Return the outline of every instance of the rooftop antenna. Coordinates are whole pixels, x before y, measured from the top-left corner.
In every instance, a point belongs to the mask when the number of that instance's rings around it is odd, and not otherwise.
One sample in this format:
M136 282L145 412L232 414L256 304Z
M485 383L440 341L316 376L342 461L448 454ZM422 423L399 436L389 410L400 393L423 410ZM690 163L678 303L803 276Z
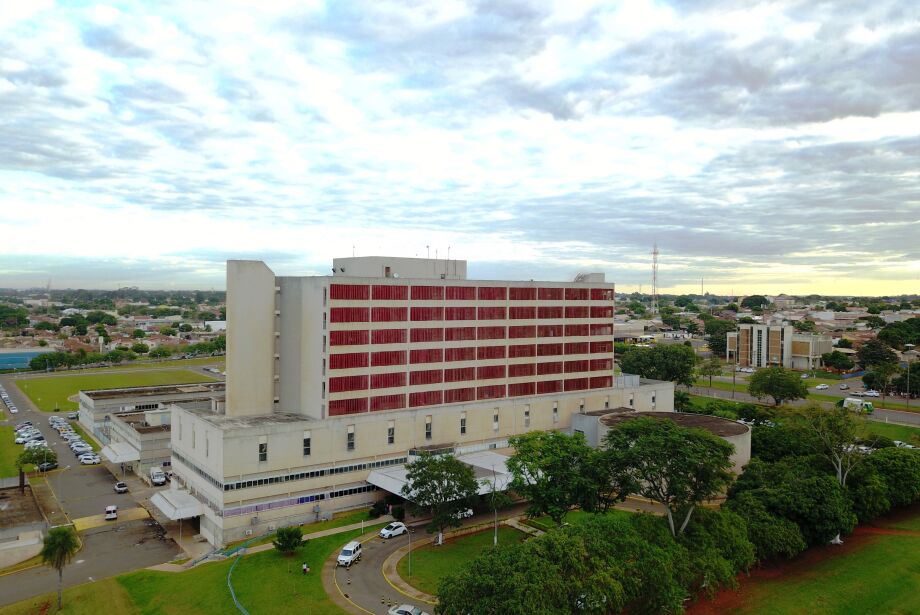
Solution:
M704 278L701 277L701 293L700 291L701 296L704 295Z
M430 246L428 245L426 245L426 258L430 259Z
M353 243L353 248L352 253L353 251L353 258L355 255L355 246Z
M653 262L652 271L653 275L652 282L653 283L652 296L651 311L652 315L656 314L658 310L657 278L658 274L658 263L659 251L657 247L657 242L655 242L653 246L652 257L653 255Z

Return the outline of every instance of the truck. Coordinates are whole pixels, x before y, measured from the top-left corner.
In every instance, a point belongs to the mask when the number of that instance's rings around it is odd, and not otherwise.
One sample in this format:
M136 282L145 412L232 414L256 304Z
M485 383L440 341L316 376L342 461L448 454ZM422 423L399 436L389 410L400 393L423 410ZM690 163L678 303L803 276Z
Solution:
M166 484L166 475L160 468L156 467L151 467L149 471L149 475L151 482L154 486L160 486Z
M874 406L872 402L855 397L848 397L837 404L858 414L872 414L874 411Z

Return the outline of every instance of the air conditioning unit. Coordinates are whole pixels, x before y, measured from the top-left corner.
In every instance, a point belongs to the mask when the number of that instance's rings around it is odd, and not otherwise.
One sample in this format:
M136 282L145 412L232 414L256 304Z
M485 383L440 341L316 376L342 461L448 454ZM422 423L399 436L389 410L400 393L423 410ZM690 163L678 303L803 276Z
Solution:
M270 524L269 526L268 524L268 531L274 531L276 530L276 526L274 524Z
M250 524L254 526L259 524L259 517L255 516L251 518L250 523Z
M246 536L251 536L253 533L254 532L250 529L248 529L244 531Z

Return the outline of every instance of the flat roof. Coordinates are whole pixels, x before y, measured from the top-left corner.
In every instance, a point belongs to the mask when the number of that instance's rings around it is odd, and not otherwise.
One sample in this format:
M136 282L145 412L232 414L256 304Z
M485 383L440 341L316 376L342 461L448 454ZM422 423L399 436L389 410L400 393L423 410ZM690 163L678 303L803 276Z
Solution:
M701 428L719 436L731 436L740 435L748 431L749 427L735 421L709 415L687 413L650 411L644 412L624 412L612 411L599 418L600 422L609 427L614 426L619 423L641 417L648 417L663 420L669 420L683 427L692 428Z
M83 390L82 393L95 400L110 399L120 397L137 397L161 395L209 392L213 393L225 391L226 381L211 382L197 383L193 385L160 385L140 387L129 387L113 389L89 390Z
M229 416L225 414L217 413L207 409L186 408L180 402L176 406L196 415L200 418L223 430L243 429L254 427L310 422L315 420L307 416L298 414L275 412L268 414L249 416Z

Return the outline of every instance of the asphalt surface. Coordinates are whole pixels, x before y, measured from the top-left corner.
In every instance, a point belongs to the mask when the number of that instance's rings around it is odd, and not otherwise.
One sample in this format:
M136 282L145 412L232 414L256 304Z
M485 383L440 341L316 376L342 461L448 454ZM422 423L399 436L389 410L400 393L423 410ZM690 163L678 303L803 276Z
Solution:
M52 414L38 411L12 381L12 376L0 376L0 381L19 410L19 414L11 415L4 410L5 424L15 425L24 420L30 420L39 429L58 456L59 469L46 474L47 481L70 520L101 514L107 505L113 504L124 510L138 505L132 494L116 494L113 489L116 479L105 465L82 466L65 441L48 425L48 419ZM161 537L161 528L151 520L117 522L82 533L84 547L64 570L64 585L67 587L166 562L176 558L179 553L177 545L170 539ZM41 566L0 577L0 604L7 604L52 591L57 587L57 572Z
M387 581L382 572L383 564L387 557L400 547L406 545L409 539L405 535L386 540L376 537L362 544L363 555L361 559L349 568L337 567L334 573L335 584L345 598L365 612L385 615L389 607L381 603L381 599L401 604L411 602L409 598L400 593ZM414 540L431 540L430 535L420 529L410 534ZM420 604L423 610L431 612L432 609Z

